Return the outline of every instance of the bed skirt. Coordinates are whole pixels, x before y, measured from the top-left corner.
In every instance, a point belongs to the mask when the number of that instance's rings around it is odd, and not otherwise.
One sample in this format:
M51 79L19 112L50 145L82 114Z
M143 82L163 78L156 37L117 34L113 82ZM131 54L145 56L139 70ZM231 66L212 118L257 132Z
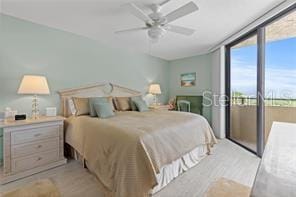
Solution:
M150 193L150 194L154 194L161 190L162 189L172 181L180 175L196 165L208 154L208 150L207 145L202 145L195 148L195 149L176 160L170 164L164 166L160 169L160 173L156 175L157 179L158 185L153 188ZM86 167L86 162L82 156L72 147L70 145L66 144L65 151L66 149L66 155L76 160L81 162L84 167Z
M164 166L160 169L160 173L157 176L158 185L153 188L151 192L151 194L155 194L156 193L162 189L172 181L180 175L196 165L208 154L208 149L206 145L202 145L197 147L192 151L186 154L180 158L176 160L170 164Z

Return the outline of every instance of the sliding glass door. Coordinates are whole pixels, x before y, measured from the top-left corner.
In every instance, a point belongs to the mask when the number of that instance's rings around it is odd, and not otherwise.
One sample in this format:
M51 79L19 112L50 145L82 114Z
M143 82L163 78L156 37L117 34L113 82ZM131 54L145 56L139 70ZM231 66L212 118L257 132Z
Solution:
M226 46L226 92L229 99L227 104L226 113L226 134L227 138L253 152L260 156L262 155L273 121L296 122L296 10L296 3L286 10L242 37Z
M257 34L243 38L229 48L230 56L230 93L230 106L231 104L230 113L230 133L229 138L234 141L255 152L256 152L257 148L257 126L257 117L256 113L257 99L256 100L257 94Z
M265 106L265 139L267 140L273 121L287 122L296 123L296 10L293 10L284 16L266 26L266 44L265 57L266 61L265 66L265 92L266 97Z

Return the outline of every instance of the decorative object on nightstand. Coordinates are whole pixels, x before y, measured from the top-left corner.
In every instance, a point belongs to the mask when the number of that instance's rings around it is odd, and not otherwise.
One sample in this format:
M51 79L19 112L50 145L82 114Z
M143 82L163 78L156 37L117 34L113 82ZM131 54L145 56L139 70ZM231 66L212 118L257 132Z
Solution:
M57 115L57 111L56 107L47 107L46 110L46 116L51 117L56 116Z
M64 131L63 127L64 123L64 118L59 116L54 117L41 117L37 119L31 119L16 121L5 121L4 123L0 123L0 129L3 129L3 167L0 168L0 183L3 184L52 168L66 163L66 160L64 156Z
M174 97L170 99L168 103L169 107L169 110L175 110L176 108L176 98Z
M153 95L154 97L154 101L153 105L157 105L157 95L160 95L161 93L161 89L159 84L151 84L149 88L149 93Z
M16 116L15 114L15 118L16 122L18 120L26 120L26 114L17 114Z
M20 86L18 90L18 94L29 94L34 95L32 103L32 118L34 119L38 119L39 113L38 102L37 95L46 95L50 94L50 93L46 77L42 76L29 75L25 75L22 80Z
M9 107L6 107L5 110L4 120L15 120L15 115L19 114L18 113L18 111L17 110L13 110Z

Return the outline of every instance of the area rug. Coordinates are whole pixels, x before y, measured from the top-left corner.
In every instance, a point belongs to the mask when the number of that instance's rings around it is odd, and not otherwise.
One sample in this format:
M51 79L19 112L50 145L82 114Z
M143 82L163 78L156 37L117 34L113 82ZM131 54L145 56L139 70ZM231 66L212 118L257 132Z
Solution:
M205 197L248 197L250 196L251 188L249 187L236 182L225 178L220 178L211 185L206 193Z
M4 194L3 197L60 197L60 193L56 186L55 186L51 180L47 179L42 179L44 180L39 180L21 188L9 192Z

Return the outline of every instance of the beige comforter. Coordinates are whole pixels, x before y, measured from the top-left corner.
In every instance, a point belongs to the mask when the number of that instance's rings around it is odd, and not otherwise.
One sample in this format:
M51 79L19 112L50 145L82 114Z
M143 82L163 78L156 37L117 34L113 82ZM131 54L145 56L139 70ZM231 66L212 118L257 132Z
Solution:
M106 119L92 118L87 116L71 117L67 119L66 142L76 149L84 158L90 171L94 173L105 187L113 196L128 197L137 197L148 196L151 189L157 184L156 179L156 175L161 167L168 164L184 155L200 145L208 145L210 152L210 147L217 142L210 127L206 119L201 116L190 113L161 111L157 112L150 111L148 112L118 112L114 117Z

